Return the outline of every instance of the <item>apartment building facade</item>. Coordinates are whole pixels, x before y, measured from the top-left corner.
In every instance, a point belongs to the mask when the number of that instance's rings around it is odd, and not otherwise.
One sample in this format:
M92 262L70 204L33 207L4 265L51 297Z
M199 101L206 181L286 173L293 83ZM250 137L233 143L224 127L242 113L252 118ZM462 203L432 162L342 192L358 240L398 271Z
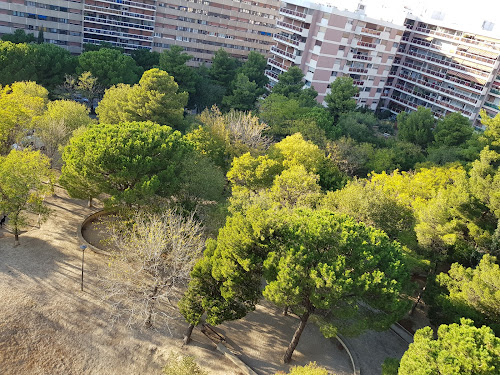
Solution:
M394 113L415 109L419 106L429 107L437 118L452 112L460 112L478 126L480 109L484 109L491 117L499 113L500 95L500 77L498 77L500 49L500 40L443 26L436 22L425 22L417 17L409 15L405 21L406 29L394 60L383 96L383 106Z
M354 12L323 5L294 0L283 1L280 8L281 19L277 21L277 28L274 37L276 44L270 48L273 56L268 59L269 69L266 73L271 82L270 87L277 81L279 75L293 65L299 66L305 75L305 85L314 87L319 94L317 100L321 103L329 92L331 83L339 76L351 76L359 89L358 104L374 109L378 106L397 50L404 31L404 26L377 19L366 17L362 3Z
M352 11L341 10L335 7L295 0L286 0L281 3L280 12L281 19L277 20L277 27L266 73L270 80L270 90L277 80L279 75L293 65L299 66L305 75L305 85L314 87L318 92L318 101L324 104L324 98L330 91L329 86L339 76L351 76L359 89L357 104L371 109L382 108L390 110L393 114L414 110L419 106L429 107L437 118L458 110L479 127L479 110L484 109L490 117L499 113L500 97L500 39L446 27L443 22L424 20L410 14L405 9L389 21L367 17L363 3L358 3L358 8Z
M80 53L84 43L98 44L104 41L122 48L127 52L139 48L160 51L173 45L181 45L189 54L194 55L193 64L210 62L214 52L221 48L226 49L234 57L245 58L250 51L267 54L272 43L272 37L279 7L279 0L219 0L215 1L201 0L57 0L53 1L45 0L28 1L22 0L0 0L0 34L11 33L18 29L23 29L36 35L39 30L43 30L47 41L67 48L74 53Z

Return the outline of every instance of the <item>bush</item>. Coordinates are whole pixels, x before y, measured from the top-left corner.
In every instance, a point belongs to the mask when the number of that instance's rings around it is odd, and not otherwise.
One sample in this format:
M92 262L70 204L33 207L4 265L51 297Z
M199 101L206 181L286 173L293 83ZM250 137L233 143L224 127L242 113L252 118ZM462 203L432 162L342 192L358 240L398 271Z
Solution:
M163 370L164 375L208 375L208 373L201 369L195 361L193 356L181 356L175 353L171 353L167 360L167 364Z

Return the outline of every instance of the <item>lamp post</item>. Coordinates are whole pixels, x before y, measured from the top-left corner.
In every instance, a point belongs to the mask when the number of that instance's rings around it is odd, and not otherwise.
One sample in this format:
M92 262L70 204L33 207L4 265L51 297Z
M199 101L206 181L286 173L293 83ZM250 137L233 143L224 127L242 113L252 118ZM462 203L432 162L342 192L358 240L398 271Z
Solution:
M81 291L83 291L84 272L84 257L85 249L88 247L85 245L81 245L80 247L82 251L82 257L81 274Z

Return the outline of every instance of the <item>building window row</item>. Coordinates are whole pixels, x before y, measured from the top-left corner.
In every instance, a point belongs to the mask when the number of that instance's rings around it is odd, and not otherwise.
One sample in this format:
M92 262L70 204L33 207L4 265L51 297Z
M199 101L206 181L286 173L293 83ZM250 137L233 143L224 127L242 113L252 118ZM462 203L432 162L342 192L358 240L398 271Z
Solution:
M35 14L26 12L12 11L12 16L22 17L30 19L46 20L47 21L62 23L68 23L68 19L61 18L49 16L47 16L39 14Z

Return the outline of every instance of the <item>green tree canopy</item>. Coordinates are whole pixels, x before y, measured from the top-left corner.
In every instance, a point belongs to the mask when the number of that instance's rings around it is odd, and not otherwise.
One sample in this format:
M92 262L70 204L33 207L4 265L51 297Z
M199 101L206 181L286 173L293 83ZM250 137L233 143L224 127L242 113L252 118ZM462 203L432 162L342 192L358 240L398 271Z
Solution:
M13 229L16 245L19 241L20 229L28 223L28 219L25 213L30 212L41 214L48 214L48 209L44 204L44 200L47 195L51 194L54 177L49 165L49 159L38 151L34 152L26 149L22 151L13 150L5 157L0 157L0 211L8 215L9 219L9 224Z
M215 83L225 88L227 93L230 87L230 85L234 78L235 78L238 66L238 61L234 58L229 55L230 54L221 47L214 55L212 59L212 64L209 71L211 77Z
M296 99L300 104L300 106L307 107L313 107L318 104L315 100L318 94L313 88L308 88L304 89L304 83L303 81L304 75L298 66L292 66L286 72L282 73L278 76L278 82L273 86L272 93L285 96L290 99Z
M133 58L124 54L116 49L103 48L96 51L83 52L78 59L77 75L85 72L91 72L93 76L97 78L100 84L105 87L108 87L122 83L129 84L133 84L137 82L143 71L141 67L137 66Z
M160 61L160 53L143 48L139 48L141 49L136 49L131 52L130 55L133 58L137 65L141 67L145 71L154 68L158 66Z
M356 100L353 98L359 91L358 87L353 85L353 80L351 77L344 76L340 77L337 77L330 86L331 87L331 91L324 99L331 114L336 120L342 114L352 111L356 108Z
M36 39L33 34L33 33L26 34L25 30L21 29L16 29L13 33L9 34L3 34L0 40L7 41L18 44L21 43L33 43L37 40Z
M434 141L436 146L458 146L462 145L472 136L473 130L469 120L459 112L454 112L448 114L437 122L434 132Z
M48 100L48 91L44 88L34 82L16 82L2 88L0 92L0 154L5 153L15 141L19 141L26 133L26 131L33 128L33 119L42 114L46 107Z
M418 107L417 111L414 111L408 114L407 112L401 112L397 117L398 135L398 139L416 144L425 149L433 139L432 130L435 124L435 120L432 112L430 109L422 107Z
M102 124L93 124L82 131L76 133L64 150L63 155L64 164L60 181L72 196L83 198L90 198L100 193L110 194L109 203L117 205L138 205L151 202L155 195L168 198L173 195L185 194L187 177L185 171L193 172L185 165L198 160L191 147L181 134L167 126L162 126L149 122L124 122L116 125ZM222 189L222 181L212 183ZM208 170L207 173L216 176L216 172Z
M257 84L249 79L245 74L239 73L233 82L234 86L233 90L231 95L224 96L222 103L223 107L227 110L234 109L232 110L246 111L250 111L255 109L256 101L259 95L259 92Z
M399 375L422 375L427 374L458 375L479 374L489 375L497 374L500 367L500 339L496 337L489 327L476 328L471 320L461 319L460 324L442 325L438 328L437 339L434 339L432 329L427 327L418 330L414 336L414 341L402 357L399 370Z
M96 111L101 122L116 124L123 121L153 121L160 124L179 127L183 120L184 107L187 103L188 98L188 94L184 92L179 93L177 84L172 77L164 71L157 69L152 69L144 73L139 83L133 86L123 84L109 88L105 93Z
M243 65L238 69L238 73L242 73L246 75L250 82L255 82L260 90L259 95L263 95L265 91L264 87L269 81L268 77L265 75L265 71L267 64L267 60L265 56L255 51L251 51L248 55L247 59Z
M187 53L183 52L183 48L179 46L173 45L168 50L164 50L160 56L159 65L160 69L165 70L169 75L173 77L179 86L179 91L185 91L191 96L196 95L196 84L198 78L195 71L192 67L186 65L193 57Z

